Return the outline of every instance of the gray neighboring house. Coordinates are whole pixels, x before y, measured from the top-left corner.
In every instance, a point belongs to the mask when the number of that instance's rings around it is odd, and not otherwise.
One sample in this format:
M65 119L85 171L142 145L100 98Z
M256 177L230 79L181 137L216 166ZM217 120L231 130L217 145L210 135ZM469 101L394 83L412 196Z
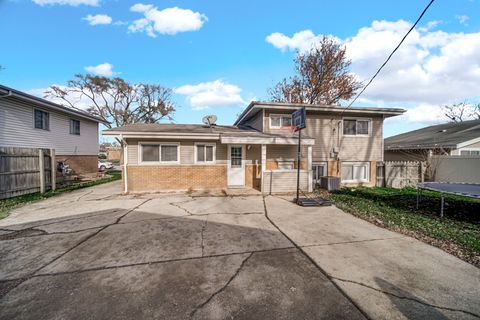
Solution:
M456 123L449 123L431 126L408 132L384 139L384 157L385 161L426 161L429 156L436 155L465 156L473 156L480 155L480 120L473 120Z
M98 126L103 120L82 111L65 107L5 86L0 85L0 147L49 148L56 149L56 161L65 161L77 173L92 173L98 171L98 154L99 150L98 137Z

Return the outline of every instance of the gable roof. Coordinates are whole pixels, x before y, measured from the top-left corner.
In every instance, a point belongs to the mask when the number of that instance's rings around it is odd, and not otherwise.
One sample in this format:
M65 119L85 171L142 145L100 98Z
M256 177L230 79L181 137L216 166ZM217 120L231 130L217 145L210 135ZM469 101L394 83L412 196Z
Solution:
M42 108L50 110L68 114L77 117L100 123L107 123L102 119L92 115L82 110L78 109L69 108L64 106L29 94L0 84L0 99L6 99L11 98L18 99L22 101L30 103Z
M244 111L240 115L235 122L234 125L242 124L246 120L254 116L258 112L263 109L270 109L291 111L292 112L301 107L305 107L307 112L324 113L329 113L339 115L344 115L346 116L354 114L375 115L384 116L385 118L403 114L407 110L399 108L387 108L365 107L352 107L348 108L335 105L326 105L304 104L291 103L269 102L252 101Z
M426 127L387 138L384 141L385 150L423 149L440 148L458 148L459 144L479 138L480 138L480 120L473 120L457 123L448 123Z

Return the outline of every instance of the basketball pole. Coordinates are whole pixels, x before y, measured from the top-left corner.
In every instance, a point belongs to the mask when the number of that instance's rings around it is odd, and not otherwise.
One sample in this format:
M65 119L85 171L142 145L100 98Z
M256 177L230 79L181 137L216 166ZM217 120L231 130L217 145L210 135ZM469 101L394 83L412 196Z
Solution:
M297 181L296 200L297 205L299 203L299 199L300 181L300 170L301 152L301 135L302 129L298 130L298 141L297 160Z

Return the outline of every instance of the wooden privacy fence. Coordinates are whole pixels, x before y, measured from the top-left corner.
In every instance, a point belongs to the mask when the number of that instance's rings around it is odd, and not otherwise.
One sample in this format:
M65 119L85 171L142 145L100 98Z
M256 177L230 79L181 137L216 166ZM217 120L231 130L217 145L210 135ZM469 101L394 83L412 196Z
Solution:
M39 192L43 193L47 190L51 189L55 190L56 178L55 149L20 148L14 147L0 147L0 199L4 199L26 194Z
M392 187L394 188L413 187L417 185L417 183L424 182L426 167L426 163L418 161L388 161L377 164L377 177L376 186L381 187Z

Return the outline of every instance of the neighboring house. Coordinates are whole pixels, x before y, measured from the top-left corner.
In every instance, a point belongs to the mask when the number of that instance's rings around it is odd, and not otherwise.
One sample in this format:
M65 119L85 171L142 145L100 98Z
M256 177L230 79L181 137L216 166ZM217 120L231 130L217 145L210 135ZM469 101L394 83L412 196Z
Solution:
M55 149L57 161L64 161L77 173L90 173L97 172L98 153L99 149L98 140L98 125L102 120L82 111L65 107L5 86L0 85L0 146L5 147L48 148Z
M476 155L480 155L480 120L472 120L456 123L449 123L431 126L390 137L384 140L385 149L385 153L384 157L386 161L426 161L430 155L461 155L465 156Z
M121 157L121 148L119 147L107 147L106 150L106 159L109 160L120 161Z
M296 104L252 102L242 113L233 126L166 124L135 124L103 131L104 136L117 137L123 141L125 157L124 166L124 191L149 191L248 187L257 189L265 193L293 192L296 186L298 134L291 131L291 113L304 105ZM385 118L402 114L406 110L390 108L365 108L353 107L347 109L337 106L306 105L306 129L302 131L302 156L300 182L302 191L311 191L314 182L324 175L341 177L343 185L375 185L376 175L376 163L383 160L383 122Z

